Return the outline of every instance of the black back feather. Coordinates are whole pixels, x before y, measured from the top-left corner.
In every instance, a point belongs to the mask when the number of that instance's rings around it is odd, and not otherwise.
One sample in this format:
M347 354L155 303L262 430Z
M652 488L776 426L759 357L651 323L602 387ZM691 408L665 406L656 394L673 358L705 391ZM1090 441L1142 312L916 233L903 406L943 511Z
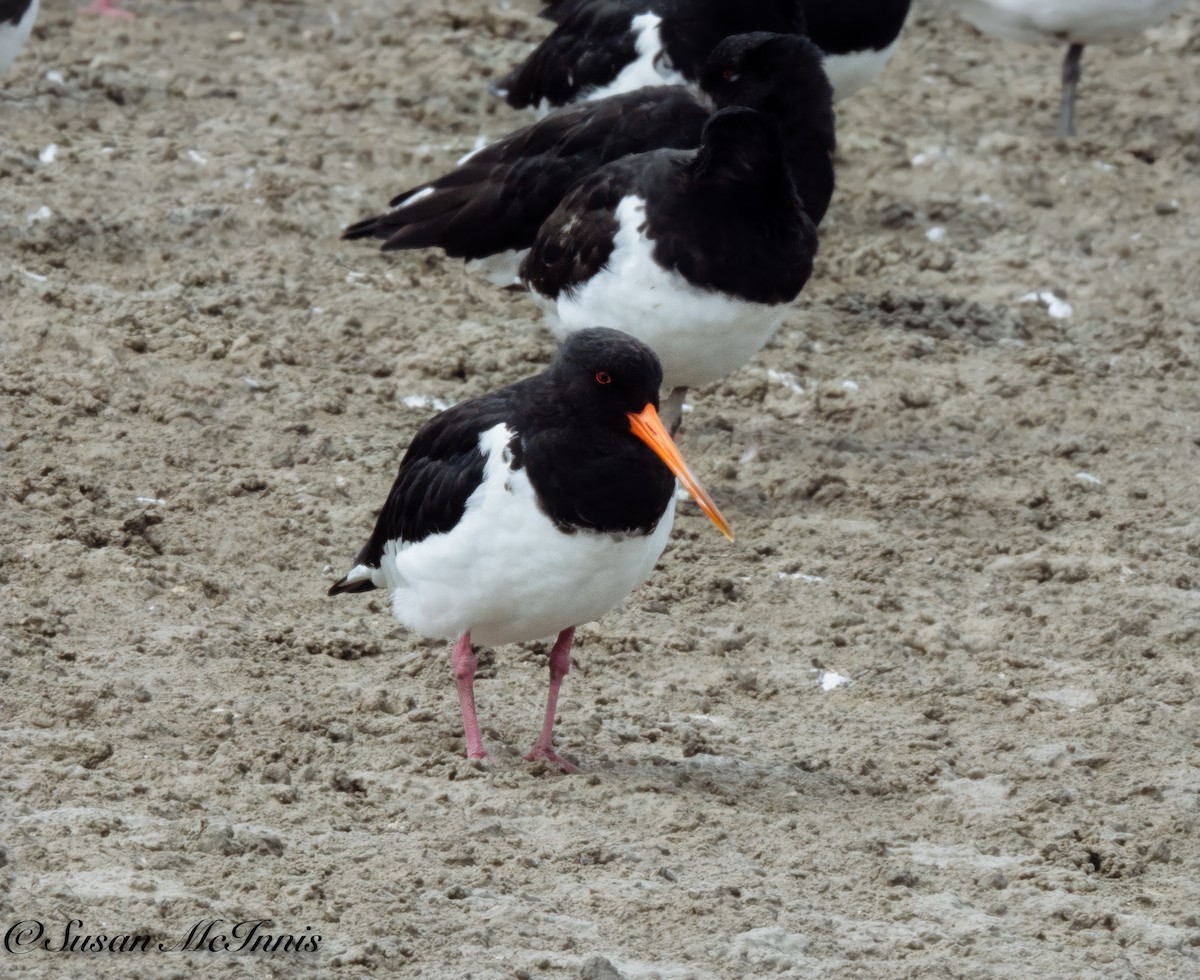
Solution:
M451 256L472 259L530 247L542 225L577 180L626 155L662 148L689 149L697 146L710 110L682 87L664 85L565 108L480 150L448 174L398 195L391 203L407 205L350 226L344 238L375 237L385 239L384 249L441 247ZM742 104L774 117L781 127L793 180L810 217L819 224L829 204L834 187L833 154L835 143L831 88L821 66L821 52L802 36L759 33L729 37L714 49L701 77L705 92L719 108Z
M515 108L565 105L613 82L625 66L637 58L632 18L651 12L661 18L659 30L665 55L670 67L690 81L697 81L707 57L718 42L727 36L754 31L803 33L805 24L801 0L562 0L548 5L543 14L558 25L527 59L490 87Z
M910 0L804 0L808 37L826 53L840 55L869 49L882 50L895 41L901 31L910 6Z
M615 79L625 65L636 59L636 36L631 30L631 18L650 6L650 1L593 0L567 11L558 25L530 56L506 76L493 82L490 88L515 108L535 107L544 102L551 106L562 106L574 101L578 94L606 85Z
M385 250L440 246L451 256L471 259L528 247L540 225L575 181L608 161L659 147L695 147L709 112L690 92L674 86L647 89L563 109L486 147L444 176L405 192L392 200L393 210L356 223L345 230L343 238L383 238Z
M717 107L744 106L774 118L784 138L785 153L794 183L810 218L819 225L828 209L835 183L833 160L836 143L832 88L822 66L823 54L817 46L803 36L758 32L726 38L715 47L701 75L701 86Z
M31 4L32 0L0 0L0 25L9 23L15 26L23 19Z
M891 44L899 35L911 4L909 0L801 0L799 7L804 24L793 28L755 28L804 33L827 54L842 54L869 49L881 50ZM545 19L557 23L576 10L597 0L551 0L539 14Z
M478 444L481 434L507 418L510 413L515 385L453 407L437 415L419 430L402 459L397 477L379 514L372 535L356 557L354 564L378 568L387 542L394 540L416 544L433 534L448 532L462 519L469 498L483 480L485 461ZM369 590L375 587L368 579L349 582L344 577L331 587L329 594Z
M733 108L720 111L708 123L699 151L662 151L630 157L605 167L578 183L542 228L521 269L522 278L539 294L553 299L593 278L610 258L618 223L615 212L621 201L632 194L646 201L644 233L654 242L654 259L663 267L676 270L698 288L717 290L753 302L773 304L792 301L809 278L817 245L816 226L803 209L784 160L781 138L773 121L749 109Z

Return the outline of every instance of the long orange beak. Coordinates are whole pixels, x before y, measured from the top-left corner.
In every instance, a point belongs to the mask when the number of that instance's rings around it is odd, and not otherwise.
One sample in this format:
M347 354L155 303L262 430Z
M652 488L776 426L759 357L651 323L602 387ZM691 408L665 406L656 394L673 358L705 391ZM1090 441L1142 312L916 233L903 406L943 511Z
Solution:
M682 483L704 512L713 522L727 539L734 541L734 532L709 495L692 474L675 444L660 420L652 402L648 403L640 413L627 413L630 423L631 431L651 448Z

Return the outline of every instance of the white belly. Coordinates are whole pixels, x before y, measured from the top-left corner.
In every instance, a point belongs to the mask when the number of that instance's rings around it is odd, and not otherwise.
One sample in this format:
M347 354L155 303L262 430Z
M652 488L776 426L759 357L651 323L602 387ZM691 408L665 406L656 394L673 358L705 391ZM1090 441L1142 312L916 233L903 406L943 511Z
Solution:
M381 564L382 577L392 592L393 613L400 622L422 635L454 638L470 628L473 642L486 646L548 638L567 628L597 619L620 602L651 573L667 542L674 516L674 498L654 530L645 536L560 532L540 509L525 470L511 471L503 458L509 432L500 424L481 437L481 445L488 453L484 481L470 499L464 516L452 530L400 548L389 543Z
M527 248L519 250L508 250L477 259L468 260L466 264L472 273L486 279L491 284L501 288L521 284L519 273L521 264L529 250Z
M6 22L0 26L0 72L5 72L20 52L30 35L37 15L39 5L38 0L34 0L21 19L15 25Z
M962 16L981 31L1000 37L1027 42L1046 41L1087 44L1109 42L1141 31L1166 18L1179 4L1179 0L960 0Z
M558 336L593 326L607 326L625 331L649 345L662 361L665 388L702 386L724 377L747 363L773 335L781 320L785 307L744 301L692 285L678 272L663 269L652 260L653 244L641 230L645 220L645 201L632 195L621 202L615 213L620 226L615 238L615 247L605 268L578 290L561 293L554 304L539 296L550 315L550 326Z
M896 47L897 42L893 41L891 45L881 50L869 50L842 55L826 55L823 61L823 66L833 88L836 102L852 95L875 81L884 69Z

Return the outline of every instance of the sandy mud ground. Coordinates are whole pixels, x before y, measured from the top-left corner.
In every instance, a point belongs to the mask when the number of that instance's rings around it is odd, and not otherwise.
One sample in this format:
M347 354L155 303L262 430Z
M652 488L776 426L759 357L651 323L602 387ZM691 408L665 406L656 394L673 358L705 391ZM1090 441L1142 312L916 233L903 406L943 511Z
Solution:
M134 1L133 23L76 19L70 0L47 0L35 35L0 92L0 285L3 495L0 499L0 928L28 944L38 921L53 949L64 933L154 936L148 953L0 952L0 975L37 977L909 977L1200 977L1200 723L1196 695L1200 626L1199 12L1193 4L1144 38L1087 53L1078 142L1053 145L1060 51L982 40L938 2L920 2L885 81L840 111L842 170L816 273L774 343L737 375L695 395L682 445L740 534L732 546L688 503L655 577L602 622L582 629L560 711L559 748L587 771L567 778L520 761L541 720L546 650L503 647L485 664L477 695L496 774L466 763L446 644L406 635L376 596L324 597L365 536L405 444L435 408L539 370L553 345L526 297L499 293L439 254L380 255L337 232L471 147L524 121L484 93L483 82L545 31L530 0ZM318 947L288 954L178 949L257 919ZM1042 290L1070 304L1065 310L1021 297Z

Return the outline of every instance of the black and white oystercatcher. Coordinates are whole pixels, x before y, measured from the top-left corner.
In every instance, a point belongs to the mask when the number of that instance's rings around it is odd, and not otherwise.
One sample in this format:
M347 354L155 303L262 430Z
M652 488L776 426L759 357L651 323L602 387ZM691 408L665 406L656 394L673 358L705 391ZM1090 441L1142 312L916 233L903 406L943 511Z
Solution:
M475 643L491 646L558 636L550 656L549 694L543 727L526 759L543 759L567 772L577 770L553 750L553 725L561 682L568 671L574 627L602 616L649 575L666 544L674 516L676 476L731 541L730 527L688 468L656 415L662 370L651 349L619 331L597 328L572 334L543 373L450 408L431 419L413 439L373 532L349 573L331 587L330 594L387 588L397 620L422 635L456 638L451 660L458 690L469 758L486 758L474 703Z
M38 12L38 0L0 0L0 73L5 72L20 52L30 35Z
M1076 91L1081 75L1081 59L1085 45L1110 42L1138 33L1166 18L1179 4L1181 0L959 0L961 15L983 33L1011 40L1068 44L1062 70L1062 91L1057 138L1063 140L1076 135L1075 111Z
M800 0L567 0L547 7L547 15L559 21L552 33L513 71L489 87L516 109L530 107L541 112L578 101L603 98L648 86L681 85L697 81L710 52L725 37L749 32L804 33L804 21Z
M818 232L794 187L776 122L754 110L734 107L718 111L706 125L698 151L661 150L617 160L580 181L545 222L521 268L522 278L550 313L551 328L562 335L595 323L619 326L649 345L662 361L665 383L672 391L663 415L673 430L678 425L685 389L717 380L748 362L775 332L787 306L798 295L811 274Z
M748 106L770 116L778 123L792 177L813 223L820 223L833 191L834 114L829 83L822 70L820 50L800 35L756 33L726 38L711 54L700 78L704 99L683 88L660 86L564 108L469 155L450 173L394 197L390 211L358 222L344 231L345 238L377 237L385 240L384 250L441 246L449 256L484 262L499 284L513 282L521 259L542 225L574 183L603 165L626 156L657 149L695 149L713 107Z
M847 97L875 79L889 60L908 12L910 0L558 0L547 5L544 16L558 23L553 32L521 64L489 87L516 109L530 107L540 111L578 101L600 98L650 85L695 83L699 79L706 58L720 40L733 34L759 31L805 34L827 55L825 67L838 99Z

